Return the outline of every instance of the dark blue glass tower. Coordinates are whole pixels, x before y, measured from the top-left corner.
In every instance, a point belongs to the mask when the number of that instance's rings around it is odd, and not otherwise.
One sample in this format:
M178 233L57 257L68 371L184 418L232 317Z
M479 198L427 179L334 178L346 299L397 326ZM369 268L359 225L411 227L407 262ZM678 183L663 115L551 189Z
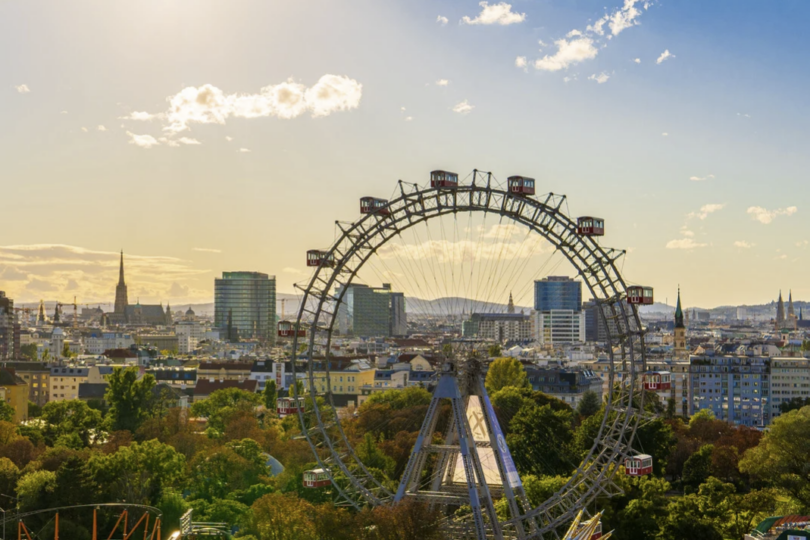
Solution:
M549 276L541 280L535 281L535 295L534 310L539 311L562 310L580 311L582 308L582 294L581 283L565 276Z

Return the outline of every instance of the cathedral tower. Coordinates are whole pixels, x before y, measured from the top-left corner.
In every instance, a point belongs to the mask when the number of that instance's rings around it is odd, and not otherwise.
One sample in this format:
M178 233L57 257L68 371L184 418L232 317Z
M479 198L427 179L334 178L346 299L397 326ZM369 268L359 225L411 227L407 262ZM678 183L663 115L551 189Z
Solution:
M114 313L117 315L126 316L126 310L128 305L127 290L124 277L124 268L123 251L121 251L119 273L119 281L116 287L116 292L114 308Z
M674 353L676 357L683 357L687 355L686 336L686 328L684 322L684 316L681 303L680 293L680 289L678 289L678 295L677 304L675 312L674 339Z
M781 292L781 289L780 291L777 306L776 318L775 323L775 328L778 332L783 326L785 321L785 308Z

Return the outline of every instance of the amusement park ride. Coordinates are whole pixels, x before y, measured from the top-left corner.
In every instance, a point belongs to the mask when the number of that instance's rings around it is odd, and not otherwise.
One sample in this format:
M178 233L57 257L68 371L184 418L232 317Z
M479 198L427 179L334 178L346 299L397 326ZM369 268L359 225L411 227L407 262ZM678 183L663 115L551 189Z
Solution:
M594 445L563 488L535 508L530 504L484 385L482 358L473 350L457 350L444 358L422 426L397 490L391 490L360 459L343 428L334 402L327 361L319 369L328 371L318 379L326 392L316 392L314 362L290 362L309 382L301 397L295 387L291 397L279 399L279 414L298 414L304 437L311 446L319 467L304 473L305 488L329 487L337 502L358 508L394 504L409 497L446 510L443 525L449 537L487 539L560 537L570 539L602 538L598 517L582 522L582 512L599 496L611 496L622 492L613 480L622 465L632 477L651 473L652 457L632 451L634 435L640 422L648 418L644 410L645 347L637 306L653 304L653 288L626 284L616 265L626 251L603 247L598 240L605 235L605 220L591 216L572 218L562 209L567 197L551 193L535 197L535 179L512 175L502 187L491 174L474 170L470 184L460 184L458 174L440 170L430 172L429 188L399 181L399 194L389 200L363 196L360 202L361 217L353 223L336 222L341 232L331 249L307 251L307 264L315 273L304 288L297 320L279 322L279 337L291 339L294 356L303 342L305 358L324 357L330 350L338 312L345 292L363 266L386 243L414 225L463 213L494 214L545 238L573 266L597 303L608 334L606 352L610 361L609 385L612 389ZM445 432L437 433L439 406L449 403L452 412ZM495 513L494 498L503 497L508 502L509 518L503 519ZM463 506L472 510L460 518L453 510ZM568 534L562 532L573 522Z

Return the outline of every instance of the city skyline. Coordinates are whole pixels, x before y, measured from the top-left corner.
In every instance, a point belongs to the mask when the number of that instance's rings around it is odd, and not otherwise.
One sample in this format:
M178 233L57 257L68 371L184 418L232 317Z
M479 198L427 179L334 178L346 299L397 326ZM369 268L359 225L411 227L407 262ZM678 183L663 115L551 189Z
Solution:
M72 4L7 2L0 6L0 60L4 73L0 104L0 168L8 226L0 236L0 289L19 302L78 297L83 304L114 298L119 248L128 259L129 301L185 303L213 300L213 279L224 271L256 271L277 275L279 293L293 293L292 284L308 279L304 252L331 244L335 220L356 220L361 195L390 196L398 179L425 184L429 170L442 167L466 176L475 167L493 171L500 180L517 173L537 178L538 192L567 193L571 215L594 214L607 219L606 245L629 250L622 273L629 282L654 285L658 301L673 300L679 282L688 306L759 304L775 300L777 291L792 289L796 300L808 297L801 269L808 259L808 218L803 205L807 113L801 106L807 75L798 69L806 39L796 27L810 8L797 3L763 6L753 2L699 7L636 1L562 3L456 1L336 4L318 0L305 6L275 2L145 2L134 5L112 5L90 0Z

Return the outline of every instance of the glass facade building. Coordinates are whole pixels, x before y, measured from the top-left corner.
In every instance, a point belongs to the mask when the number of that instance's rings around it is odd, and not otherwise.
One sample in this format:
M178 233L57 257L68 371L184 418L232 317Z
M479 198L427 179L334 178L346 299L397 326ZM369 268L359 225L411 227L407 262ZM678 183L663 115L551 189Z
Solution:
M274 343L276 334L276 285L275 276L254 272L223 272L222 278L215 279L215 326L222 329L229 328L229 318L240 339L255 339Z
M565 276L549 276L543 279L535 281L535 298L534 307L535 311L567 310L574 311L580 311L582 304L582 286L580 281L576 281Z
M392 301L391 284L384 284L380 287L372 287L362 284L350 284L347 289L338 310L338 329L341 335L348 335L367 338L372 337L389 337L393 331L392 322L396 322L399 329L404 321L398 318L404 315L404 295L399 295ZM399 320L393 321L395 315ZM342 291L338 289L338 297Z

